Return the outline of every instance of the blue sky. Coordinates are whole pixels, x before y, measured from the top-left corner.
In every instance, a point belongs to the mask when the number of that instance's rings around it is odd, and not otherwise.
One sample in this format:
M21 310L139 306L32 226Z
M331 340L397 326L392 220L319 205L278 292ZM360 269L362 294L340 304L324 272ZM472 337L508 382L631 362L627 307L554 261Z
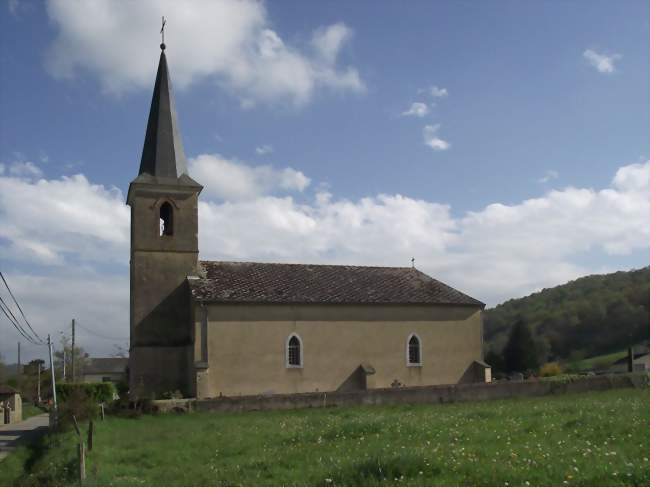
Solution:
M0 267L10 276L35 321L49 315L41 308L57 298L34 289L55 283L90 300L101 294L105 300L88 310L74 309L80 296L60 300L50 311L62 325L70 315L86 313L88 327L122 336L128 331L128 290L117 290L128 280L128 211L119 207L138 168L158 56L160 14L167 15L167 51L180 123L192 175L206 186L201 213L201 251L203 258L403 265L414 255L419 268L491 304L590 273L648 265L648 233L638 228L648 221L650 66L650 5L647 1L599 2L280 2L270 3L132 2L116 11L115 2L9 1L0 12L0 175L6 195L0 197ZM52 207L59 224L39 220L16 202L26 194ZM6 323L0 327L0 353L10 355L15 338ZM99 228L90 229L83 211L112 212L93 218ZM90 345L96 353L107 353L110 343ZM91 293L83 284L90 276L96 287Z

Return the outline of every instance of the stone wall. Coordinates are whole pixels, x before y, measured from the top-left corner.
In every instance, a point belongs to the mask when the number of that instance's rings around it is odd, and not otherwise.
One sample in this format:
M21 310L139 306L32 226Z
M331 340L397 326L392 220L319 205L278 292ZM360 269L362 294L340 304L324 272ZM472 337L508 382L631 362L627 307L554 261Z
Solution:
M466 384L384 389L377 389L360 392L307 393L230 397L223 397L212 399L187 399L160 401L154 401L160 412L195 410L200 411L246 411L365 405L434 404L501 399L515 397L528 397L627 388L650 387L650 375L646 373L633 373L579 378L567 382L555 381L533 381Z
M5 424L16 423L22 421L22 400L20 395L16 393L17 394L9 394L0 396L0 425Z

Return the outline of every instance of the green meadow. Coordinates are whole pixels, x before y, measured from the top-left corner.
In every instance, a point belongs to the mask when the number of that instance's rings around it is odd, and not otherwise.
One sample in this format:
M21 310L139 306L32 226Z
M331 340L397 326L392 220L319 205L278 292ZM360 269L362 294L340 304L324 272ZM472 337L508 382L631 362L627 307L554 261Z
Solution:
M650 389L623 389L614 391L473 403L421 406L359 407L266 412L170 414L129 419L109 417L96 425L94 446L87 459L88 485L203 486L294 486L412 485L417 486L549 486L568 485L591 486L650 486ZM70 431L45 437L33 447L22 447L0 464L1 485L39 486L72 485L76 478L76 435Z

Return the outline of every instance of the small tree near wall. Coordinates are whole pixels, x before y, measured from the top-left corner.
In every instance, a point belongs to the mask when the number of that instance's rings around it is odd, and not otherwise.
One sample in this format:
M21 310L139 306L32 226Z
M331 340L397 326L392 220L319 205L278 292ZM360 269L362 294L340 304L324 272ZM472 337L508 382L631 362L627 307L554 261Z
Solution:
M518 320L511 330L508 341L503 351L505 365L508 372L521 372L535 370L539 367L537 352L537 348L528 326L523 320Z

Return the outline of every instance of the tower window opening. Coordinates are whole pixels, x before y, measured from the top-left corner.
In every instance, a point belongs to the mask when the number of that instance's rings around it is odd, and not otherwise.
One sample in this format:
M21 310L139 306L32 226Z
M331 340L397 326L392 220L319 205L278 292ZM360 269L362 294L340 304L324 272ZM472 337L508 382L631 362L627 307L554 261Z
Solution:
M160 208L160 236L169 236L173 235L173 211L172 207L169 202L164 202Z

